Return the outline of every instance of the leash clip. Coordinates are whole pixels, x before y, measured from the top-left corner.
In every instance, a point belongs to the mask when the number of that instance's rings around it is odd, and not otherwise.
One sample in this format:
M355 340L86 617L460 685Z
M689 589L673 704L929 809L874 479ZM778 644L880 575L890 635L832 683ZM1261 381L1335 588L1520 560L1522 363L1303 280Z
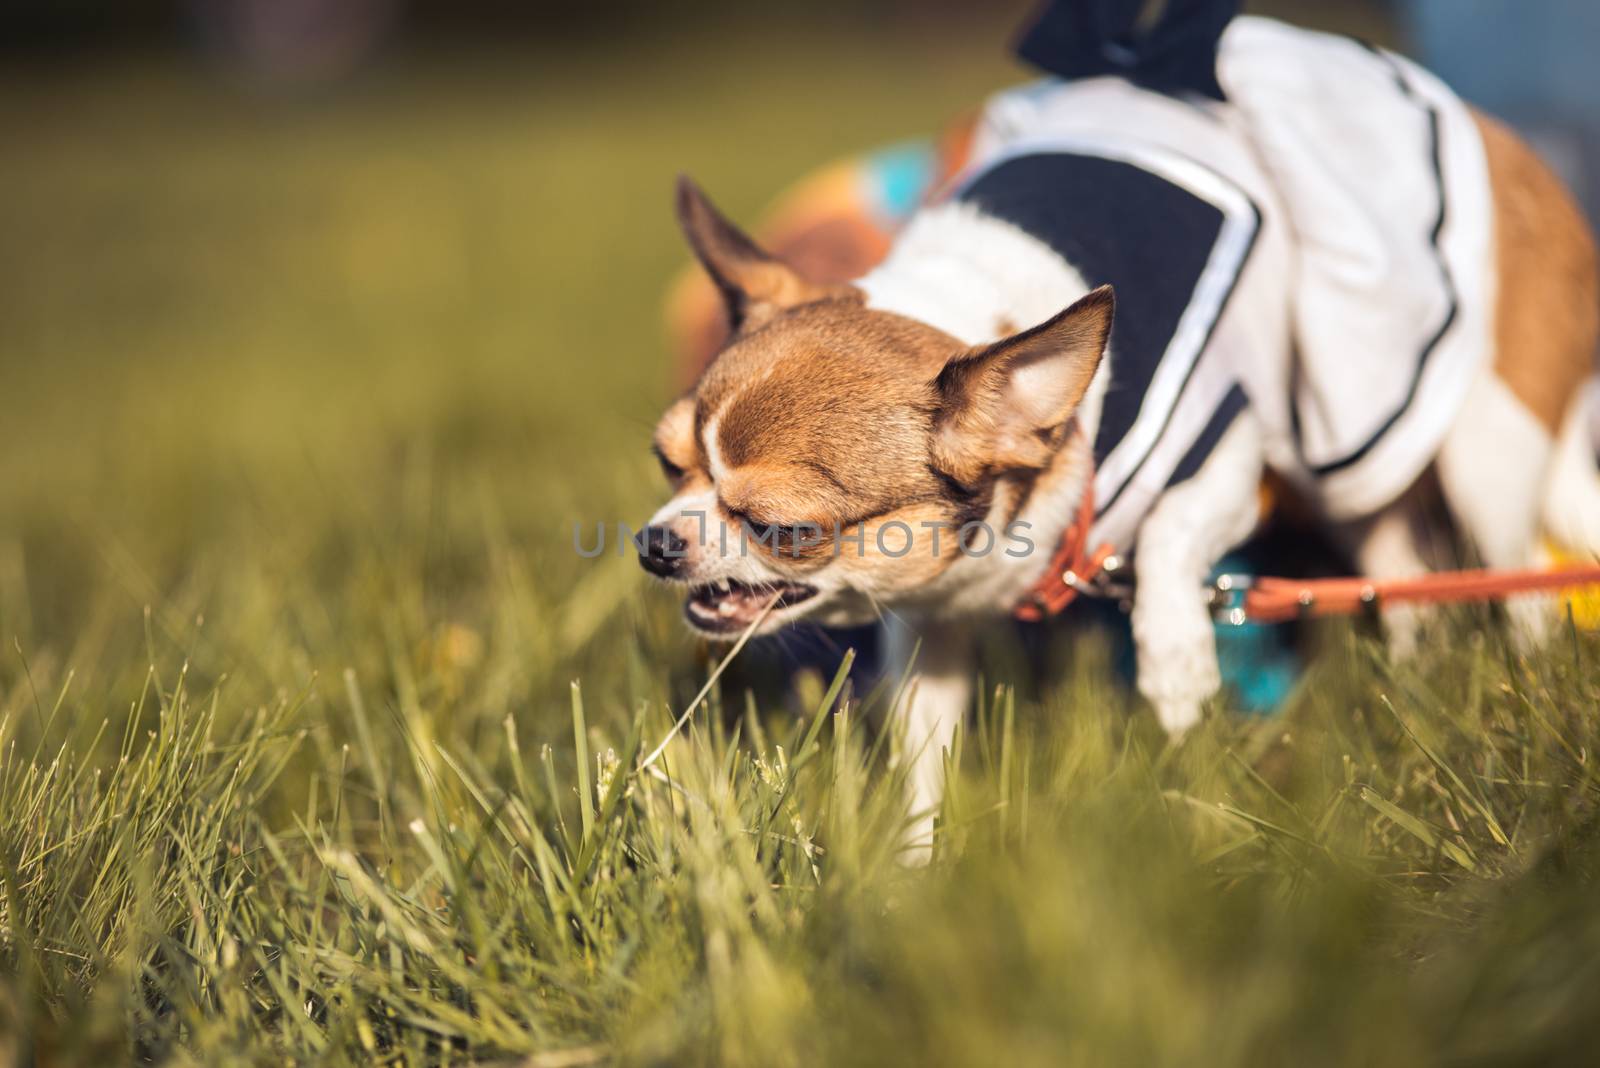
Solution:
M1061 573L1062 582L1081 596L1110 600L1127 601L1132 597L1134 590L1133 581L1116 579L1116 574L1123 566L1123 560L1119 555L1111 554L1102 561L1097 572L1087 580L1079 576L1075 570L1070 568Z
M1218 575L1212 580L1208 593L1209 605L1214 622L1235 627L1243 626L1250 621L1244 606L1245 595L1255 582L1252 576L1240 573L1224 573Z

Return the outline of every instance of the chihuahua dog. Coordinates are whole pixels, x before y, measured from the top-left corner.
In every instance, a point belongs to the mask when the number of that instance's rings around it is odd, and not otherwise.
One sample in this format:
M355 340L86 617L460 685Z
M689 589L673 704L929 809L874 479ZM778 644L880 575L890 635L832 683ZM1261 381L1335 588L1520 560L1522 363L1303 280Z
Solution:
M1204 582L1219 558L1253 532L1264 472L1276 472L1345 539L1364 574L1395 577L1427 568L1411 487L1426 475L1441 491L1457 532L1489 567L1532 566L1544 530L1575 546L1600 545L1600 487L1578 397L1592 370L1600 317L1595 248L1580 214L1559 183L1522 142L1389 53L1259 20L1237 19L1221 43L1222 100L1145 88L1124 77L1041 83L1003 94L988 106L971 167L904 229L884 263L853 284L816 284L764 252L682 179L676 209L691 248L722 294L733 329L726 347L655 428L654 450L675 492L638 539L643 566L685 590L688 625L713 639L805 620L832 626L883 620L901 657L920 642L917 684L896 714L910 774L913 847L927 851L942 787L944 753L971 700L973 631L1028 601L1063 536L1082 515L1138 582L1131 605L1139 690L1174 737L1194 725L1220 681ZM1360 94L1371 122L1352 126L1349 109L1316 102L1328 88ZM1537 605L1515 609L1524 633L1537 633Z

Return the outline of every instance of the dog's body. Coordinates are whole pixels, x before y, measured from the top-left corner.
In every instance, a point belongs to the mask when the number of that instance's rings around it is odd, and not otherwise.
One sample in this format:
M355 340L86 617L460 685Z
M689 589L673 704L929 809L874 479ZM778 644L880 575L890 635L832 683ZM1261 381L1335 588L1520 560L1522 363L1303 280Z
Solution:
M1296 365L1294 268L1305 257L1273 179L1230 139L1227 107L1210 110L1219 154L1234 153L1229 175L1266 214L1198 334L1190 307L1174 328L1205 343L1177 372L1151 365L1138 404L1113 391L1120 351L1110 337L1113 303L1100 265L1071 262L1059 243L1021 228L996 205L993 161L964 184L967 192L916 217L882 265L854 286L815 286L759 251L686 184L679 205L691 244L727 299L736 335L690 394L667 412L655 445L679 492L654 518L641 544L646 567L692 586L686 615L704 633L733 634L759 619L769 629L801 617L840 625L888 616L896 648L921 640L920 679L904 715L904 751L912 758L916 840L926 845L942 784L943 753L970 700L972 627L1008 612L1024 598L1090 490L1108 500L1095 531L1131 557L1138 583L1132 617L1140 689L1174 735L1191 727L1219 680L1203 582L1217 560L1256 526L1259 481L1269 467L1300 487L1349 541L1363 572L1380 577L1425 569L1406 486L1431 466L1459 531L1490 567L1533 564L1541 525L1573 546L1600 546L1600 485L1575 399L1593 367L1600 302L1592 240L1565 191L1524 145L1488 119L1476 118L1494 255L1479 305L1451 315L1480 323L1489 357L1413 394L1418 426L1438 425L1411 469L1397 460L1336 483L1321 500L1317 465L1306 463L1288 395ZM1194 292L1217 287L1218 235ZM1008 551L997 532L1017 530L1037 552ZM960 544L956 530L987 530L988 551ZM1183 397L1200 397L1197 417L1181 416ZM1125 143L1148 150L1150 137L1133 130ZM1533 606L1522 607L1524 631L1536 629ZM1150 108L1181 106L1150 93Z

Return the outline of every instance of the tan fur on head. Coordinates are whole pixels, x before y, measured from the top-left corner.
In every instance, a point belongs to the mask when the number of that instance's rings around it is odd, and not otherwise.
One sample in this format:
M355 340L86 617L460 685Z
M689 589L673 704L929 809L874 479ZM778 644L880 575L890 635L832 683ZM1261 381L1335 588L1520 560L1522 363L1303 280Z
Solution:
M655 449L678 470L679 486L712 486L721 518L732 524L748 523L756 527L814 525L824 533L822 543L802 555L770 553L772 564L790 572L810 572L833 557L834 530L850 531L865 520L879 524L915 512L914 530L924 518L954 520L964 506L930 464L930 437L939 396L933 384L941 368L965 349L956 339L902 317L871 311L851 300L822 300L777 313L768 323L739 333L707 369L692 394L673 405L656 428ZM910 553L920 565L928 554Z

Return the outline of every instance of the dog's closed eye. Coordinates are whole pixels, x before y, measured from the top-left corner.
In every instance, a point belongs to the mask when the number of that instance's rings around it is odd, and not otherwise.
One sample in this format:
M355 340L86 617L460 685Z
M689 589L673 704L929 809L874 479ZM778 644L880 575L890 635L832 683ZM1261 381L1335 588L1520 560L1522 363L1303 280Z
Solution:
M754 537L762 540L766 539L783 528L783 524L765 522L747 516L739 518L741 523Z
M781 553L795 554L804 545L815 544L822 530L821 524L768 521L737 512L735 518L751 542Z
M668 482L675 485L682 481L686 473L685 469L668 458L658 445L652 445L651 450Z
M780 539L791 539L796 525L779 522L769 522L747 515L740 515L736 517L750 537L757 541L776 546Z

